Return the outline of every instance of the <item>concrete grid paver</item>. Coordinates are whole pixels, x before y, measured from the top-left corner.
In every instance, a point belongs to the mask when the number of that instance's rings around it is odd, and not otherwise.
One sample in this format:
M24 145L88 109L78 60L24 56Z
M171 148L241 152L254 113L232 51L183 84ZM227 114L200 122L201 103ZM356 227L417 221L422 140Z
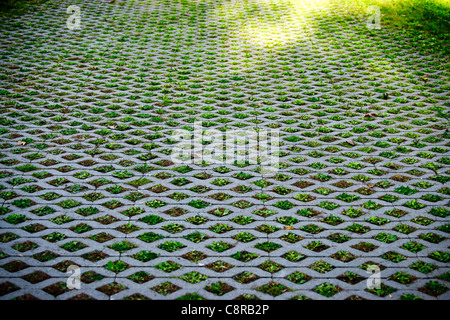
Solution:
M69 31L66 26L68 0L52 1L17 19L6 21L0 37L2 78L1 191L2 200L0 282L3 287L1 299L14 299L29 294L41 299L68 299L72 298L121 299L140 294L151 299L177 299L196 292L205 299L257 298L286 300L302 295L311 299L398 299L406 293L425 299L436 299L421 288L433 280L448 288L448 136L445 119L439 114L448 110L448 59L438 53L422 53L393 29L367 30L364 17L342 18L343 10L334 0L296 7L291 1L175 1L132 1L128 2L78 1L82 15L81 29ZM175 170L183 165L171 163L171 132L178 128L192 128L195 119L212 128L275 129L280 130L280 176L263 176L256 165L189 164L190 170ZM104 277L89 283L83 281L79 290L50 291L48 287L67 280L68 274L57 264L66 261L81 267L82 273L93 271ZM381 297L366 290L367 272L360 266L368 262L382 265L382 283L396 290ZM340 288L340 292L327 298L313 290L326 281ZM222 295L211 293L205 288L221 280L235 289ZM273 281L290 289L280 294L268 294L257 289ZM417 278L408 286L392 280L391 276L401 271ZM208 279L192 284L178 278L194 270ZM299 285L285 278L297 270L312 278ZM141 285L127 278L143 270L154 277ZM165 295L151 289L170 281L179 290ZM240 283L233 278L243 272L251 272L260 278L250 283ZM260 256L245 263L230 256L243 250ZM34 284L22 278L38 270L50 277ZM123 285L126 289L111 295L97 289L112 283ZM421 260L437 267L427 274L410 267ZM360 275L361 281L353 285L338 278L347 271ZM145 249L159 256L144 263L132 257ZM196 249L208 257L195 263L182 256ZM259 249L254 245L268 241L282 245L271 253ZM185 246L171 253L159 247L167 241L176 241ZM354 254L353 261L343 262L331 257L340 250ZM168 273L155 267L169 260L182 267ZM334 268L322 274L309 267L321 260ZM121 253L109 247L124 240L136 246ZM268 260L281 265L281 270L271 273L259 267ZM328 248L318 253L306 248L311 241L322 241ZM234 266L220 273L208 267L219 260ZM110 262L126 263L129 267L117 273L104 267ZM381 257L390 250L407 258L396 263ZM232 247L219 253L207 246L221 240ZM211 238L195 243L184 238L197 231ZM257 238L244 244L233 237L245 231ZM283 255L293 250L306 257L298 262L287 260ZM374 238L383 231L398 238L389 244ZM75 241L86 246L71 253L60 246ZM411 252L402 246L412 241L424 245L423 251ZM365 241L379 247L367 253L353 247ZM35 255L47 250L57 256L47 261L37 260ZM242 226L231 219L243 215L254 218L252 222ZM140 220L149 214L165 219L153 225ZM107 255L98 261L86 259L86 255L97 250ZM220 234L211 230L219 222L234 228ZM164 237L151 242L143 241L141 235L152 232ZM197 226L185 220L200 215L210 220ZM16 245L31 241L38 246L22 253ZM66 238L52 243L42 237L59 232ZM363 216L350 217L344 213L351 208L362 208ZM280 238L289 233L299 235L299 241L292 244ZM255 230L264 223L280 229L270 233ZM111 235L111 239L101 243L89 237L104 233ZM322 220L333 215L345 221L334 226ZM91 229L81 234L70 229L84 222ZM189 204L193 199L209 202L206 208L195 208ZM346 229L359 224L371 229L359 234ZM404 205L415 199L426 206L415 210ZM106 225L95 220L108 214L117 220ZM163 228L173 223L185 228L173 234ZM280 217L291 217L299 220L287 229ZM7 271L16 261L27 263L26 269ZM316 234L301 230L311 224L324 229ZM343 193L360 197L351 202L335 198ZM416 190L405 196L395 190L404 185ZM72 220L58 225L51 220L64 214ZM421 237L429 232L442 237L433 243ZM371 216L390 220L381 226L369 222ZM132 207L142 208L144 212L128 216L123 212ZM7 222L15 215L23 215L28 219L17 224ZM392 229L404 224L414 228L408 234ZM222 192L232 197L222 202L210 197ZM306 202L293 198L298 194L309 194L315 198ZM209 212L220 207L231 212L221 217ZM168 197L177 191L189 196L182 201ZM46 229L32 233L25 230L36 223ZM259 208L276 211L272 216L257 215ZM433 221L426 226L413 222L422 216ZM201 194L190 189L196 186L208 186L210 190ZM288 201L296 206L286 209L278 207L279 201ZM229 179L230 183L222 186L212 184L218 178ZM234 204L241 199L253 204L243 209ZM186 178L190 183L178 186L172 183L177 178ZM137 229L128 233L116 229L130 224ZM140 178L150 179L138 187L128 184ZM244 181L234 176L241 171L252 176ZM331 235L338 233L349 238L339 243ZM429 257L436 251L445 253L440 261ZM170 214L169 209L184 208L184 215ZM148 189L160 185L169 189L158 193ZM235 188L244 185L253 189L240 194ZM393 203L379 198L387 195L399 197ZM115 184L127 189L119 193L110 192ZM115 174L127 170L133 176L121 178ZM290 188L289 194L277 193L276 187ZM163 201L165 206L151 207L151 200ZM267 188L254 183L262 179L271 183ZM263 201L256 198L263 192L273 198ZM330 194L319 194L318 187L332 189ZM323 208L324 201L336 203L336 208ZM316 210L318 215L304 216L307 208ZM221 173L214 169L225 166L231 171ZM120 201L119 207L106 206L111 201ZM66 208L60 205L68 200L76 202ZM368 201L382 206L366 209ZM58 199L45 200L53 191ZM449 299L448 291L436 298ZM420 79L424 74L430 79L425 83ZM341 181L352 182L343 188ZM79 211L91 207L96 211ZM161 173L174 175L167 179ZM126 199L131 195L145 197ZM198 176L206 172L210 178ZM154 157L142 157L150 152Z

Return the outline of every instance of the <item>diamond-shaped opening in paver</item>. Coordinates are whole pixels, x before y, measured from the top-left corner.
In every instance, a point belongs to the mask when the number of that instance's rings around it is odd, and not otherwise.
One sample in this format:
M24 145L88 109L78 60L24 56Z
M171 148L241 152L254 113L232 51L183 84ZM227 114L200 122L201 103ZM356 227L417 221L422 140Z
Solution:
M284 267L284 266L273 261L269 260L267 260L258 266L258 268L271 273L275 273L285 268Z
M164 236L157 234L153 232L147 232L138 236L137 239L138 239L145 242L150 243L164 238Z
M14 191L5 191L0 193L0 198L1 198L5 200L10 200L15 198L19 196L19 194L18 194Z
M216 252L223 252L232 248L234 245L228 243L223 241L216 241L206 246L206 247Z
M154 266L156 268L162 271L169 273L177 270L181 268L182 268L182 266L172 261L166 261L164 262L163 262Z
M84 208L80 208L75 211L78 215L79 214L84 217L90 216L96 214L100 212L100 211L98 208L94 207L82 207ZM105 224L112 223L106 218L110 217L115 219L115 218L109 215L106 216L97 218L95 221Z
M373 185L369 185L372 187L362 187L355 190L355 192L356 192L363 195L371 195L375 193L376 193L376 191L372 189Z
M124 204L117 200L113 199L114 200L111 200L101 204L103 206L111 210L113 210L120 207L124 205Z
M447 292L449 289L443 284L433 280L432 280L428 282L424 286L418 289L420 291L428 295L432 296L437 297Z
M308 275L299 271L295 271L284 278L294 283L299 284L303 284L312 279L313 278Z
M88 284L93 282L102 280L104 277L104 276L94 271L88 271L81 274L80 279L81 281Z
M137 247L139 247L135 244L130 242L125 240L126 241L120 241L108 246L110 248L118 252L122 253Z
M151 299L139 293L136 293L134 294L123 298L123 300L133 300L131 301L140 300L151 300Z
M360 242L357 244L351 245L352 248L365 252L370 252L378 248L380 246L377 246L370 242Z
M320 241L311 241L305 246L304 246L305 248L315 252L320 252L329 248L330 247L326 245Z
M192 187L188 190L198 193L205 193L211 190L211 188L207 186L202 185L198 185L194 187Z
M21 288L18 286L8 281L7 281L0 283L0 296L3 296L18 290Z
M273 281L270 282L257 288L258 291L268 294L274 297L278 296L288 291L289 291L293 290L283 285Z
M167 191L171 190L170 189L166 187L161 185L162 184L158 184L156 185L146 189L148 190L155 193L161 193Z
M353 295L349 296L349 297L344 300L347 300L355 301L368 300L366 299L356 295Z
M214 294L214 295L221 296L235 289L235 288L225 282L219 281L217 282L205 287L204 289Z
M139 284L141 284L147 282L155 278L154 276L147 273L143 271L139 271L129 276L126 278Z
M234 211L232 211L229 209L221 207L214 209L208 211L208 213L209 213L215 216L220 217L222 217L230 214Z
M23 276L21 278L33 284L41 282L50 278L51 277L47 274L43 272L38 270L38 271L33 272Z
M190 261L194 262L198 262L208 257L207 255L200 251L193 250L181 256L184 258Z
M356 284L364 280L364 277L362 277L359 275L355 273L350 271L347 271L336 278L342 281L354 285L352 284Z
M334 226L338 225L346 221L344 220L339 217L332 214L331 215L321 220L321 222L327 223L328 224Z
M40 207L29 211L38 216L45 216L52 213L56 212L56 210L48 206L43 206L45 207Z
M179 242L175 241L166 241L157 247L168 252L173 252L181 249L186 247L186 246Z
M343 262L349 262L355 259L357 257L348 251L341 250L330 256L330 257Z
M51 295L55 297L60 295L66 292L70 291L70 290L67 286L66 282L57 282L42 289L42 290Z
M96 201L101 199L105 197L102 193L97 192L93 192L91 193L90 193L83 195L83 198L87 200L88 201Z
M370 227L357 223L353 223L353 224L349 226L346 228L344 229L358 234L363 234L368 232L372 229Z
M233 265L221 260L219 260L217 261L206 265L206 269L207 268L216 272L223 272L228 270L234 267L234 265Z
M81 205L81 202L76 201L73 199L69 199L62 201L57 204L62 207L64 209L68 209Z
M386 267L385 266L378 263L376 263L372 261L367 261L358 267L364 270L368 270L369 267L373 268L375 266L382 271L386 269Z
M438 234L431 232L427 233L423 233L419 235L419 238L431 243L439 243L446 239L446 237L444 237Z
M177 298L177 300L206 300L205 298L201 296L197 293L188 293L184 295Z
M135 180L133 180L129 182L127 182L127 184L137 188L152 182L152 181L144 177L142 177Z
M168 210L164 211L164 213L169 215L173 217L177 217L185 214L188 213L188 210L178 207L174 207Z
M59 257L59 255L48 250L46 250L39 253L32 255L33 258L41 262L44 262L52 260L58 257Z
M79 267L76 263L70 260L64 260L52 266L55 269L61 272L66 273L69 266L71 266L71 265Z
M369 292L375 295L380 297L384 297L393 293L397 291L397 289L389 286L382 283L380 283L378 288L375 287L370 289L368 288L365 289L365 291Z
M154 225L162 222L166 220L160 217L161 216L151 214L140 218L139 221L141 221L150 225Z
M443 262L446 263L450 261L450 254L449 252L439 251L434 251L429 254L428 257L437 261Z
M64 234L62 234L58 232L54 232L52 233L44 236L41 238L49 242L54 243L65 239L68 237Z
M12 299L13 300L21 301L30 300L40 300L40 299L30 294L25 294L20 296L19 296Z
M182 288L170 282L164 282L157 286L152 287L151 289L160 294L165 295L163 296L168 295L182 289Z
M8 223L14 225L20 224L31 219L22 214L12 214L10 215L9 215L5 218L3 220Z
M20 252L24 252L35 249L35 248L39 247L37 244L29 240L27 240L27 241L19 243L16 244L12 246L12 248Z
M198 232L200 231L196 231L194 232L189 234L185 236L183 236L183 238L193 242L196 243L198 243L206 240L210 238L208 235Z
M117 227L114 229L125 234L129 234L137 231L141 229L141 228L131 223L127 223Z
M244 250L245 251L236 252L235 254L231 255L231 257L242 262L248 262L261 256L257 255L259 254L249 252Z
M208 277L198 272L194 271L193 271L180 276L180 278L189 283L193 284L198 283L207 279Z
M406 257L394 251L389 251L380 256L382 257L381 258L385 259L392 262L397 263L399 262L407 259Z
M291 216L282 216L284 217L280 217L276 218L276 221L287 226L290 226L295 224L299 222L300 221L296 218Z
M287 210L291 209L296 206L295 204L289 201L285 200L281 200L272 205L282 210Z
M114 185L105 189L106 191L112 194L119 194L128 190L128 189L121 187L123 186L118 185Z
M265 207L262 208L254 211L252 211L252 215L253 214L260 216L264 218L266 218L273 215L277 214L277 211L272 210Z
M22 261L18 260L13 260L1 266L3 269L9 272L13 273L27 268L31 266Z
M88 252L81 255L83 258L92 262L96 262L106 258L110 256L109 255L100 251L96 250L93 251L89 252Z
M338 287L334 285L327 282L325 282L315 287L314 290L316 293L320 294L325 297L331 297L341 291L342 290Z
M102 233L97 233L99 234L89 236L89 238L97 242L102 243L109 241L115 238L114 236L110 235L111 234L104 232L100 232Z
M365 214L367 214L360 208L356 208L350 207L347 209L342 211L342 214L347 216L351 218L357 218Z
M373 236L374 239L380 241L380 242L389 243L387 244L394 242L398 240L398 238L395 234L385 233L387 232L382 232L378 234Z
M298 181L292 184L292 185L301 189L307 188L308 187L314 185L314 183L307 181L299 180L301 181Z
M308 297L303 295L297 295L293 297L289 300L301 300L303 301L310 300L312 299Z
M84 243L76 241L72 241L61 245L60 247L70 252L74 252L85 248L88 246L84 244Z
M154 175L153 176L159 179L162 179L163 180L171 178L175 176L176 175L166 172L160 172Z
M246 293L240 295L234 299L232 300L243 301L250 301L261 300L260 298L255 295L250 294Z
M158 257L159 255L153 252L144 250L145 251L141 251L130 256L133 258L139 261L143 262L147 262L154 259Z
M281 229L280 227L272 225L265 223L265 224L257 226L255 229L256 230L263 233L269 234L277 231Z
M113 272L116 273L116 274L124 271L131 267L131 266L123 261L119 260L114 260L116 261L109 261L105 266L104 264L104 268Z
M301 230L308 233L313 234L317 234L325 230L327 230L326 229L317 225L313 224L309 224L301 227L300 230Z
M225 193L217 193L215 194L209 196L209 197L215 200L220 201L224 201L232 198L234 197Z
M245 232L241 232L231 237L234 239L241 242L246 243L250 242L256 239L257 239L257 237L250 233Z
M148 195L135 191L124 196L125 199L135 202L137 201L145 198L149 196Z
M404 285L408 285L414 282L414 281L418 278L414 276L402 271L399 271L391 276L387 279L395 281Z
M425 262L426 261L417 261L410 265L409 268L420 272L426 274L427 274L439 268L438 267L438 266L434 264Z
M306 256L294 250L291 250L282 255L283 258L289 261L294 262L298 262L306 258Z
M234 276L233 279L238 282L244 284L250 283L259 279L260 277L253 273L252 272L244 271Z
M68 223L74 220L73 218L65 215L61 215L50 219L48 219L52 222L58 225L62 225L66 223Z
M315 262L309 266L309 268L317 272L322 273L326 273L334 269L335 267L332 265L324 261L317 261Z
M190 197L190 196L181 192L175 192L171 194L167 196L167 197L176 201L179 202Z
M251 197L257 200L265 202L265 201L269 201L275 198L271 196L266 193L259 193L254 195Z
M210 226L209 229L210 230L216 233L220 234L225 233L234 229L233 226L222 223L217 223L217 224Z
M69 228L69 229L78 234L84 233L92 230L93 228L89 225L85 223L82 223L78 224Z
M259 243L254 246L256 248L267 252L271 252L276 250L282 247L280 244L268 241L264 241L266 242Z
M185 228L183 225L174 223L170 223L160 228L168 232L173 234L181 232L186 229Z
M109 296L116 294L124 290L128 289L127 287L123 285L116 282L113 282L99 287L95 289Z
M365 221L375 225L380 226L384 225L390 222L392 220L388 220L390 219L374 216L373 216L369 218L365 220Z

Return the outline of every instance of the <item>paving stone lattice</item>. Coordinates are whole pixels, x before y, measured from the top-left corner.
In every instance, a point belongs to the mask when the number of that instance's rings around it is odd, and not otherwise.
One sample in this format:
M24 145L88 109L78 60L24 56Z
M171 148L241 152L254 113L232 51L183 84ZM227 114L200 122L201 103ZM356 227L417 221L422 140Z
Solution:
M449 208L449 134L447 128L449 85L448 56L421 50L422 44L389 27L369 30L364 16L348 16L336 1L225 1L221 0L87 1L53 0L14 19L3 18L0 36L0 96L1 100L0 157L0 289L1 299L315 299L449 299ZM280 130L277 173L265 176L259 165L248 162L219 164L201 160L182 164L172 161L173 129L193 130L197 120L207 129ZM68 30L69 5L80 6L80 29ZM381 288L368 290L369 265L380 267ZM67 288L71 265L80 266L81 289Z

